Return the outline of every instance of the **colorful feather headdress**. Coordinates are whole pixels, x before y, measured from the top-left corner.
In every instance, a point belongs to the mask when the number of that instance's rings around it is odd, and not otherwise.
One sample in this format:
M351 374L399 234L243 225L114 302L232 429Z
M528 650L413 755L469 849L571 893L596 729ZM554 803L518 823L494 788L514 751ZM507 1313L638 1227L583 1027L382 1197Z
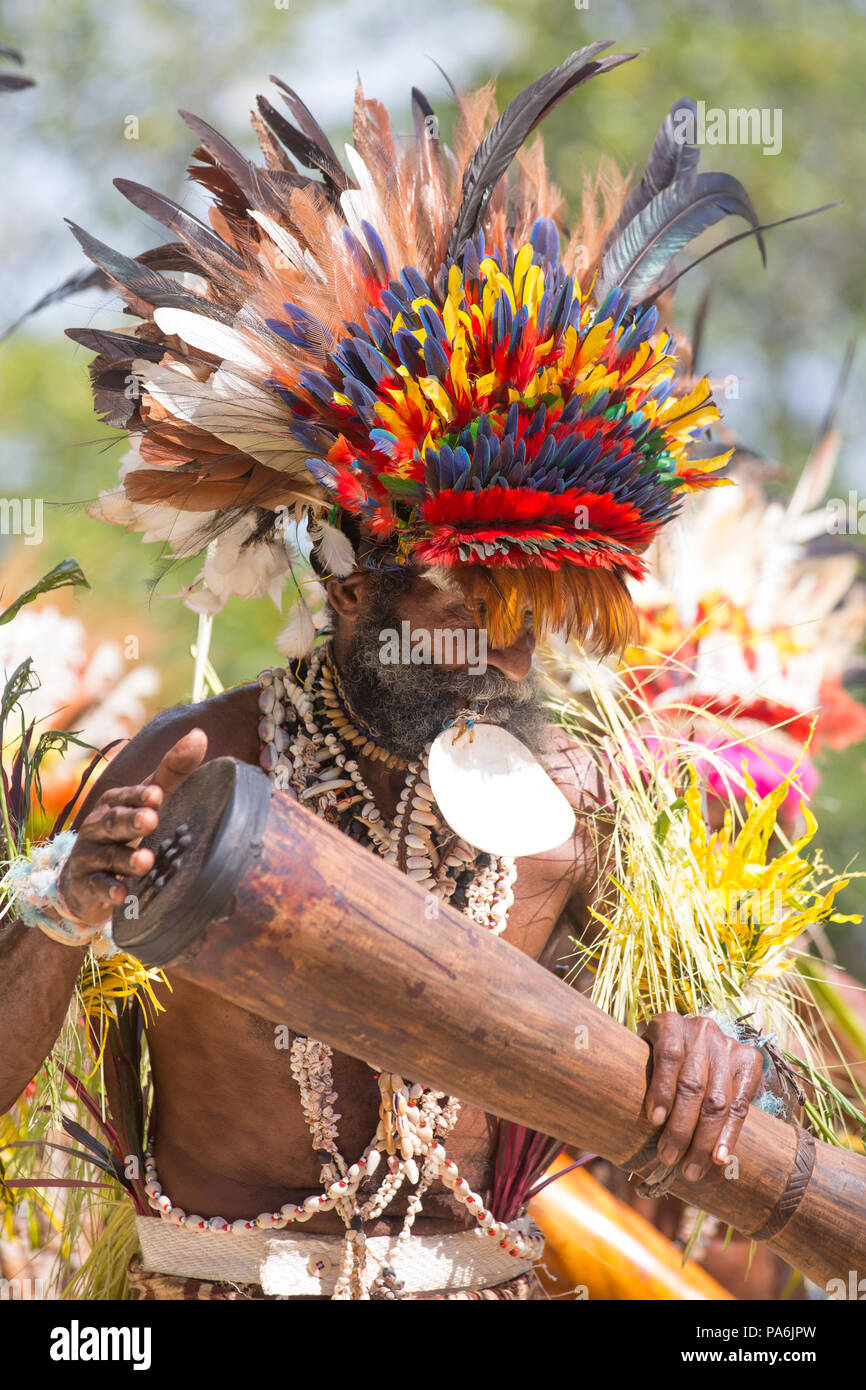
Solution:
M186 594L191 606L215 611L229 588L249 596L278 591L287 569L283 523L308 513L314 521L321 570L343 576L354 568L415 563L483 598L493 643L510 639L532 606L539 630L556 627L608 649L623 644L633 616L625 579L644 573L640 553L678 509L683 493L709 484L724 458L710 458L701 437L719 415L706 380L678 393L673 342L649 300L679 249L729 213L747 218L763 247L755 211L743 187L729 175L697 173L698 148L680 142L681 116L695 113L693 102L678 101L659 131L641 182L616 209L590 210L562 249L557 221L562 201L546 170L540 139L529 153L520 148L545 115L574 88L636 55L598 55L610 44L594 42L528 87L495 119L491 87L460 100L454 152L441 141L436 117L423 94L413 90L414 140L396 142L384 106L357 93L347 172L301 98L278 81L291 121L262 97L252 118L265 163L256 167L205 122L182 112L201 143L190 175L213 194L209 226L152 189L118 178L119 191L169 229L176 240L131 260L73 226L80 243L142 321L133 334L69 329L70 336L99 354L91 365L97 411L134 439L116 491L102 494L92 514L166 541L175 556L209 550L211 568L236 575L215 595L206 570ZM517 158L517 179L502 177Z
M787 503L769 497L762 486L757 464L745 454L739 465L736 490L692 499L685 515L647 554L648 574L641 583L631 585L639 621L640 641L624 653L632 678L646 702L675 719L705 711L708 718L692 732L720 749L736 770L746 758L760 794L774 790L796 766L800 790L812 791L818 777L802 746L844 748L866 735L866 709L845 689L866 629L866 588L860 581L858 556L844 545L813 550L811 544L832 532L833 504L824 501L840 444L840 434L828 427L811 454ZM787 805L793 810L798 803L798 786L792 784ZM710 773L710 785L719 790L717 777Z

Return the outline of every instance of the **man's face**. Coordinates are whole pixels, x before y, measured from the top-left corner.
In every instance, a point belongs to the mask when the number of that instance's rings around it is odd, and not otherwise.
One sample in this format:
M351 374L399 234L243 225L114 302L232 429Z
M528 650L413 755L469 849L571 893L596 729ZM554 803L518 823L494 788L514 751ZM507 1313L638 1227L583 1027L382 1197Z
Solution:
M530 670L534 641L529 613L524 631L508 648L494 649L487 643L482 608L473 589L441 588L418 572L404 590L372 576L356 617L342 664L343 681L351 703L381 736L390 750L405 758L415 757L459 710L475 704L484 717L508 728L530 746L542 747L547 724Z

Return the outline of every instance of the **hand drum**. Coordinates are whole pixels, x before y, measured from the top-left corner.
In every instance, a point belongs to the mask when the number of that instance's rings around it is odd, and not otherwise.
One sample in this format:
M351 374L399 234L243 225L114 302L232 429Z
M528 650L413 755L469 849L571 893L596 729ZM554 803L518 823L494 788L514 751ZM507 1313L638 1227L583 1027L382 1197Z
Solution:
M127 899L114 910L112 932L117 945L153 967L175 963L194 954L210 924L232 914L240 885L260 854L272 792L270 780L263 771L229 756L207 762L184 780L162 805L158 828L141 842L155 853L155 862L147 875L126 878Z

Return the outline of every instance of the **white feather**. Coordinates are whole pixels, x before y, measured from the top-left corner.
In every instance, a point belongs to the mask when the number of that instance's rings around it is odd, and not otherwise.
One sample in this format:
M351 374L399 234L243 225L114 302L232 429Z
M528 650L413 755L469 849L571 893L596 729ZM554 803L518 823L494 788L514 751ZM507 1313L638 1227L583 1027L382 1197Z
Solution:
M451 566L428 565L422 570L422 577L442 592L464 598L464 592L461 588Z
M290 473L305 474L304 460L309 452L290 440L287 427L288 409L277 395L261 391L240 375L221 369L205 382L196 381L175 368L137 360L132 369L141 377L144 389L171 414L221 439L270 467ZM261 428L270 424L271 431Z
M249 209L250 215L262 228L294 268L300 270L304 269L304 261L302 248L296 238L283 228L272 218L266 214L257 210Z
M841 435L834 429L825 432L815 446L798 480L787 509L789 518L795 517L817 506L825 496L833 476L841 444Z
M308 274L321 283L327 283L328 277L322 270L309 250L303 250L295 237L266 214L254 209L247 209L248 213L267 233L274 243L294 268Z
M312 645L316 635L316 627L313 615L302 595L298 591L293 602L293 609L289 622L276 639L276 649L289 658L300 658L306 655Z
M356 556L349 538L340 530L322 519L310 525L308 529L310 538L317 549L317 557L325 571L341 579L348 575L356 568Z
M341 194L340 201L346 220L354 233L364 245L366 243L361 221L366 220L376 227L388 220L383 218L377 191L369 171L363 159L352 145L345 145L346 157L359 188L345 191Z
M167 334L179 337L190 346L254 371L267 372L267 364L243 339L235 330L206 316L177 308L163 307L154 309L154 319L160 329Z

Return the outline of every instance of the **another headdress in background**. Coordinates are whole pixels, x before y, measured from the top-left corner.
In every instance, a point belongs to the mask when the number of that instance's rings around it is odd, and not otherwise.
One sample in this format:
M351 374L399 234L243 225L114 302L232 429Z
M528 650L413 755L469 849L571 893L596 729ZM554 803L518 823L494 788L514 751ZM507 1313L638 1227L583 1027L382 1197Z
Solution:
M216 612L229 593L277 595L289 565L284 539L287 520L310 519L320 573L412 563L433 568L447 585L470 576L494 645L511 637L531 605L538 630L557 628L608 650L623 645L634 618L625 579L644 574L640 553L679 508L684 492L709 485L720 462L704 439L718 415L706 378L684 392L677 387L673 341L660 327L652 298L678 250L729 213L746 218L764 250L755 210L741 185L729 175L697 173L698 148L682 139L695 104L677 102L659 131L643 178L623 203L623 183L600 214L592 184L575 232L562 246L558 222L563 202L546 169L541 142L521 148L546 114L572 90L635 55L600 56L609 43L593 43L529 86L496 119L491 86L459 100L454 150L445 145L428 99L413 90L414 138L398 143L383 105L357 92L347 171L298 94L278 81L291 120L261 97L253 121L265 162L255 166L204 121L183 114L201 144L190 174L213 195L209 226L152 189L118 178L120 192L170 230L174 240L133 260L74 228L81 245L141 321L133 333L69 329L71 337L99 354L91 366L96 408L106 423L125 428L134 442L116 491L102 494L93 514L167 542L172 555L193 555L209 546L208 563L185 597L199 611ZM517 178L503 178L516 159Z
M654 710L691 723L693 739L705 741L731 767L734 787L744 759L760 795L766 795L794 772L786 804L790 812L817 784L817 771L802 747L843 749L866 735L866 708L852 697L845 685L855 668L866 627L866 588L859 578L861 555L832 534L838 528L838 504L826 500L841 443L832 406L789 500L769 496L763 481L773 468L738 448L731 467L738 487L690 499L680 520L663 534L647 554L648 576L632 586L641 637L625 654L631 680ZM707 765L708 784L724 796L717 766ZM847 363L835 396L838 402L847 374Z

